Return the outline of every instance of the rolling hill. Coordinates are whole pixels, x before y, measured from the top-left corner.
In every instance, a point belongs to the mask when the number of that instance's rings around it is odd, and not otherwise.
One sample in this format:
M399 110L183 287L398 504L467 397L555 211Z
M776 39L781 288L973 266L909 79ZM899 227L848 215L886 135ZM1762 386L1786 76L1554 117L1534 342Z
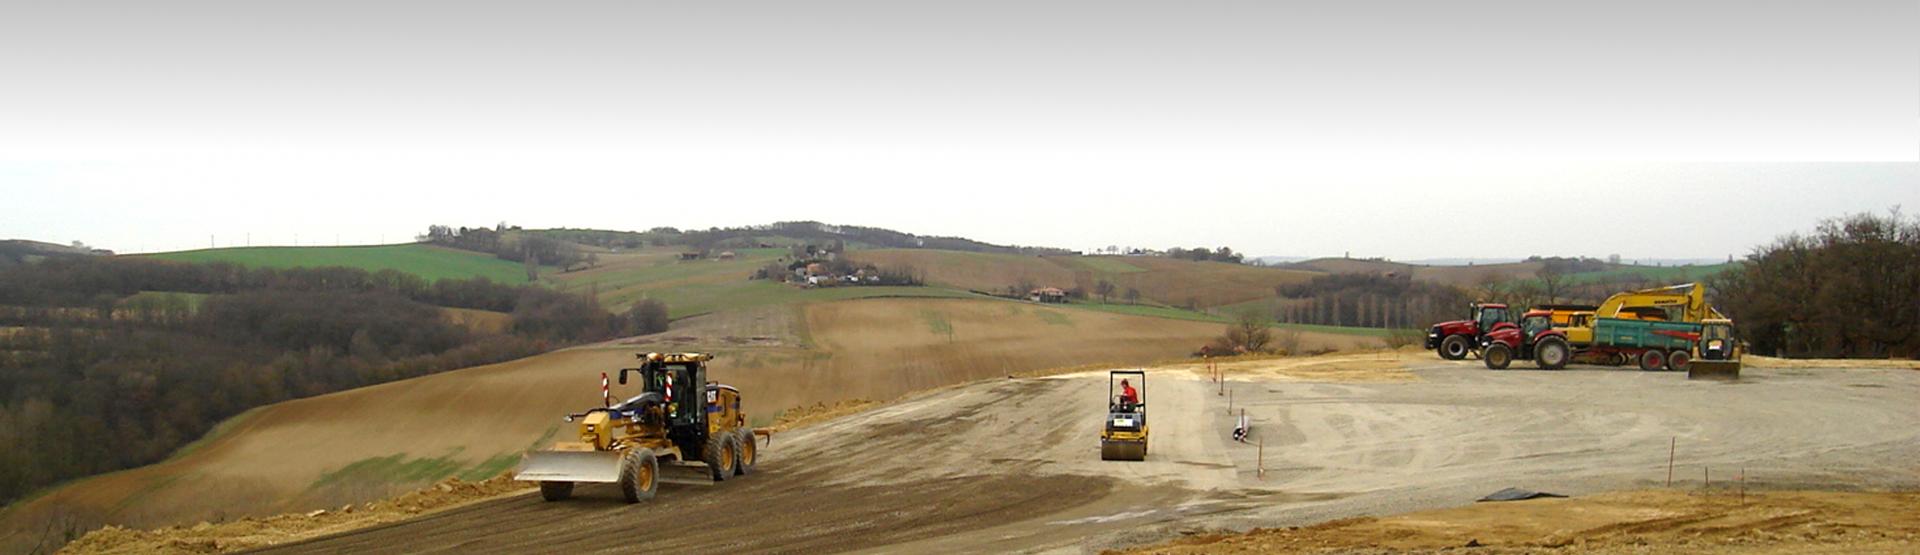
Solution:
M481 477L511 468L522 450L551 440L562 429L559 415L599 403L598 373L620 368L642 349L717 351L713 378L743 388L747 412L760 424L786 408L847 399L890 399L909 392L972 380L1058 367L1095 364L1132 365L1182 357L1221 329L1217 324L1075 310L1003 300L973 299L870 299L745 310L694 318L673 332L389 383L261 407L222 424L214 434L160 464L79 480L12 507L3 514L4 530L30 529L53 520L150 526L341 506L374 498L450 476ZM1310 334L1304 340L1317 346L1356 347L1371 341L1353 336Z
M1038 256L913 249L887 249L849 252L850 260L886 267L910 266L923 274L929 283L977 291L1004 293L1008 287L1024 281L1041 287L1078 288L1090 293L1100 279L1116 284L1116 300L1128 289L1137 289L1149 303L1204 308L1243 302L1274 295L1274 286L1308 280L1318 272L1214 262L1200 262L1157 257L1087 256L1058 255Z

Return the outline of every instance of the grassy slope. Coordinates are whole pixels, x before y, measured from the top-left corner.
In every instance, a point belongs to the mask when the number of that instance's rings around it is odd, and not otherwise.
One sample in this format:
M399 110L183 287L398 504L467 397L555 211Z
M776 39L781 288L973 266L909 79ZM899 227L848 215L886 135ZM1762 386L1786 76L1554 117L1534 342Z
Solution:
M159 259L192 262L229 262L251 267L272 267L277 268L300 267L345 266L371 270L391 269L418 275L430 281L445 278L485 277L501 283L524 283L525 275L523 265L484 254L419 244L331 247L247 247L194 250L141 255ZM553 268L547 267L542 272L551 272Z

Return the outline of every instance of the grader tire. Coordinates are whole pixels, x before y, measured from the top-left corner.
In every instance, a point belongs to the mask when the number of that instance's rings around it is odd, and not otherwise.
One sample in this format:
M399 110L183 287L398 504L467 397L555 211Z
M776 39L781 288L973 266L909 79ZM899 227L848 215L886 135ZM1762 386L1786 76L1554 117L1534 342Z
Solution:
M1437 350L1439 354L1443 359L1450 360L1463 360L1471 350L1471 344L1467 337L1463 335L1451 335L1444 339Z
M636 449L623 456L619 485L626 503L635 503L652 498L657 490L659 471L658 461L653 453Z
M710 435L703 449L702 460L708 467L711 479L716 482L723 481L734 473L734 463L738 454L737 436L730 434Z
M564 481L541 481L539 484L541 496L545 501L554 502L566 500L571 497L574 486L574 482Z
M740 428L737 435L738 439L738 447L734 471L736 476L750 474L757 461L757 441L750 428Z

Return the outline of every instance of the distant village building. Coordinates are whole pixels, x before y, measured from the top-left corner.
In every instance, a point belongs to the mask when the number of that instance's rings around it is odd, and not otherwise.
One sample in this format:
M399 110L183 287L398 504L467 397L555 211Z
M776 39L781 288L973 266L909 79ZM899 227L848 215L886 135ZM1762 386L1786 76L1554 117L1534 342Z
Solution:
M1067 293L1059 288L1049 287L1033 289L1028 295L1028 299L1033 302L1052 303L1063 303L1067 302Z
M718 255L719 259L724 260L732 260L736 258L736 253L732 251L723 251Z
M679 259L684 261L691 260L696 260L702 257L700 252L683 252L679 254Z

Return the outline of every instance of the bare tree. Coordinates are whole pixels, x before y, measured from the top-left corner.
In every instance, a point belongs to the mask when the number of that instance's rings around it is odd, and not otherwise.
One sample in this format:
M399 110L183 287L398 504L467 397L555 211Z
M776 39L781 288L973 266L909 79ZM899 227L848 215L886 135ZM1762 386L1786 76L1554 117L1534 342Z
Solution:
M1102 303L1107 303L1110 296L1116 289L1115 285L1109 281L1103 279L1098 281L1095 287L1095 293L1100 296Z
M1541 283L1542 293L1549 303L1556 302L1568 281L1568 277L1557 265L1548 260L1535 274Z
M1137 288L1129 287L1123 295L1129 304L1137 304L1137 303L1141 296L1140 292Z
M1229 324L1225 334L1218 341L1222 347L1236 353L1260 353L1268 350L1273 340L1271 320L1257 311L1246 311L1239 314L1235 322Z

